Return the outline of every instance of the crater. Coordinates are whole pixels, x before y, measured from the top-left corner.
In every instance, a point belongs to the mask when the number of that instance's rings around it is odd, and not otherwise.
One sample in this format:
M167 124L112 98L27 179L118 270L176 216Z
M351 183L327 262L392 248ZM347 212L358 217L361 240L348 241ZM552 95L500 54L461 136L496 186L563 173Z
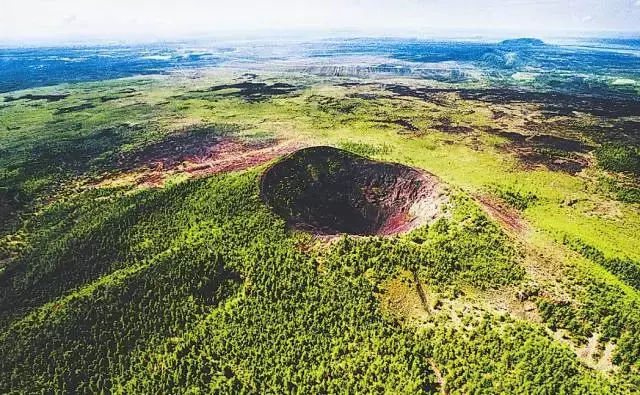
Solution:
M405 232L433 221L442 214L442 205L448 200L444 188L435 176L429 173L400 164L376 161L342 150L331 147L313 147L299 150L284 157L265 171L261 181L261 198L293 228L322 235L348 234L359 235L388 235Z

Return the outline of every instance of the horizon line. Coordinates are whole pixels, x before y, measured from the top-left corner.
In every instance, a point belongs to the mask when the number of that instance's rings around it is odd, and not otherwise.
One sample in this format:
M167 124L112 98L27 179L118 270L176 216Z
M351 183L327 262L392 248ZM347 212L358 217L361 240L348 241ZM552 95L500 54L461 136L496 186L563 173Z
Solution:
M224 30L162 36L158 35L116 35L109 37L90 36L40 37L31 37L4 39L0 38L0 47L8 48L17 47L27 48L34 47L95 46L137 45L169 43L181 43L196 42L205 40L228 41L265 41L271 39L289 39L293 41L303 41L333 38L397 38L435 40L452 40L456 41L473 40L502 40L516 38L534 38L543 40L564 39L640 39L640 30L606 29L585 30L581 29L559 29L535 32L526 29L450 28L412 29L389 29L376 31L371 29L304 29L292 28L287 29Z

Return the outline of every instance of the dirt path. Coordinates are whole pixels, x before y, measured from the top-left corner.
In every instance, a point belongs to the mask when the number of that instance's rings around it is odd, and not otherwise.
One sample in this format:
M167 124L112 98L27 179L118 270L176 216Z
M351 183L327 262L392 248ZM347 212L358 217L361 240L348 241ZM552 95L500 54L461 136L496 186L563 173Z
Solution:
M521 235L530 230L529 225L523 219L518 211L509 206L505 203L499 200L483 194L473 195L474 200L481 205L484 210L488 213L490 217L499 222L503 225L505 229L516 235Z
M443 394L447 395L449 393L446 389L446 382L440 370L436 365L433 360L434 359L429 359L429 363L436 377L436 381L439 385L440 389L440 393Z

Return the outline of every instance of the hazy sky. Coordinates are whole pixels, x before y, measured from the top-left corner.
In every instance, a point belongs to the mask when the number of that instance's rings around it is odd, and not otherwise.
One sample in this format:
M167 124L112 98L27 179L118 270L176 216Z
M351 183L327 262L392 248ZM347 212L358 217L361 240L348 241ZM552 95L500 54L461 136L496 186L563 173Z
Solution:
M371 0L320 0L316 1L292 0L179 0L175 1L159 0L0 0L0 41L19 41L71 39L125 39L166 38L197 34L214 34L223 31L246 31L270 29L350 29L380 33L403 30L424 31L435 29L514 29L541 35L551 31L566 30L594 31L607 30L640 31L640 0Z

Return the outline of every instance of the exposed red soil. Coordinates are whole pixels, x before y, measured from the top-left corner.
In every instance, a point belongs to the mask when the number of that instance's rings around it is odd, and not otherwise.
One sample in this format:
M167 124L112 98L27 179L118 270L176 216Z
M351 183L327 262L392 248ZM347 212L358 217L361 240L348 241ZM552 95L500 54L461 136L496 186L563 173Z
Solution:
M529 229L527 224L521 217L518 211L510 207L505 203L499 200L486 195L479 194L474 196L474 198L493 219L499 222L508 230L517 234L521 234Z
M185 162L181 170L197 176L226 172L244 170L270 161L276 158L292 152L302 147L301 143L289 141L274 141L266 143L245 143L241 141L230 139L226 139L217 144L210 150L206 156L197 156L186 158Z
M245 141L235 137L201 136L199 141L177 142L171 140L167 142L155 144L151 149L147 149L120 163L125 169L124 174L135 174L135 184L148 187L161 187L168 178L180 174L188 174L191 178L224 172L240 171L257 166L294 151L302 147L300 142L271 140L263 141ZM115 181L111 179L102 181Z
M211 148L224 141L224 137L220 135L215 130L211 131L206 129L196 132L183 132L172 134L160 141L155 142L146 146L140 150L133 152L121 154L117 161L118 168L131 170L143 168L154 168L160 170L171 170L176 168L184 161L188 158L198 156L207 156Z

